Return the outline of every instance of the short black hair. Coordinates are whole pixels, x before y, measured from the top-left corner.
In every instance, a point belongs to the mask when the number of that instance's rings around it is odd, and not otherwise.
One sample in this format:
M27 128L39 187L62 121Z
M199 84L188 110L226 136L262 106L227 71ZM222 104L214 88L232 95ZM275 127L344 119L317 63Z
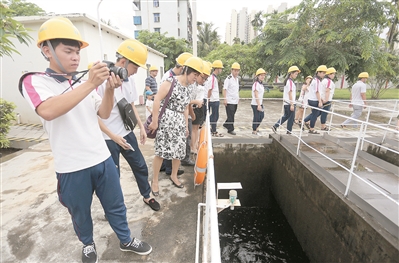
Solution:
M186 75L189 75L194 72L195 73L201 74L202 73L190 67L186 66L185 66L182 74L186 73Z
M58 38L60 39L51 39L50 42L52 46L54 49L61 43L67 46L78 47L80 50L82 43L76 40L68 39L64 39ZM43 44L43 46L47 46L47 41L44 41Z

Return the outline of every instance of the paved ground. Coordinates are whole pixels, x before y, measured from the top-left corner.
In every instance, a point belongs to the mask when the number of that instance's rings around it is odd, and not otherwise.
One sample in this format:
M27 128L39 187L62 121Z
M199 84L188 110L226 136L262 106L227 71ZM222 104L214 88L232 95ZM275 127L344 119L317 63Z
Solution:
M29 148L6 157L2 159L1 218L1 262L80 262L81 246L73 231L68 212L57 200L55 176L51 151L45 134L40 126L13 126L9 135L14 144L30 141L37 143ZM185 186L184 190L173 187L164 172L160 176L160 196L158 200L162 206L160 212L154 212L142 202L134 177L122 157L121 181L124 193L132 235L149 242L155 250L147 258L119 251L117 238L104 218L102 209L96 197L93 202L92 211L96 244L101 262L193 262L195 254L195 239L197 204L202 202L204 187L193 188L193 167L184 167L185 172L181 179ZM236 126L237 136L228 135L222 127L218 129L226 135L224 139L249 138L263 140L251 134L252 112L248 100L240 102L236 118ZM266 101L265 106L265 119L260 128L264 138L268 138L271 131L270 126L281 116L281 101ZM341 137L356 137L359 132L355 129L345 129L337 128L344 118L334 118L331 135ZM149 140L141 149L146 159L152 178L153 141ZM375 120L386 120L391 116L375 112ZM224 107L222 105L220 111L219 128L225 119ZM340 112L349 114L350 110L345 106L337 107ZM368 134L382 135L378 131L369 128ZM382 101L378 106L393 108ZM139 111L144 115L144 106L138 106ZM396 135L388 134L390 138L397 140ZM294 133L299 135L299 128L295 127Z

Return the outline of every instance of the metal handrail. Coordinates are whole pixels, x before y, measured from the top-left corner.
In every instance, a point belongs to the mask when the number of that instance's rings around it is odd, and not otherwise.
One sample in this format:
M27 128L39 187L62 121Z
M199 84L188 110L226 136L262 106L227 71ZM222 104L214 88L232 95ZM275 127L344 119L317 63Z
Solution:
M197 228L196 251L195 262L199 263L200 225L201 207L205 207L205 213L203 225L203 229L202 262L213 262L217 263L221 262L220 246L219 239L219 232L217 210L214 166L212 142L212 137L209 127L206 131L207 135L206 138L208 146L206 181L206 202L198 204ZM203 129L210 126L209 114L206 114L206 120Z
M399 152L397 151L375 143L365 139L366 131L368 126L372 126L379 129L392 132L399 134L399 132L383 126L376 124L368 122L368 119L370 115L370 109L368 112L366 121L356 119L340 114L336 113L332 111L327 111L320 108L305 105L305 111L306 113L306 108L314 108L320 111L326 112L334 116L338 116L353 120L361 124L357 141L354 154L352 161L351 168L349 169L340 164L329 157L308 144L302 139L302 128L298 137L294 134L291 134L298 138L298 144L296 154L299 155L300 145L302 143L322 156L332 162L339 166L350 173L349 176L344 195L346 197L348 196L350 189L350 185L352 180L352 176L356 177L377 191L381 194L388 199L392 201L399 206L399 202L385 194L383 191L377 188L373 185L366 181L354 172L354 169L359 148L363 148L364 141L385 149L388 151L399 154ZM302 123L304 123L305 113L302 117ZM383 110L390 111L390 110L377 107L373 108L378 108ZM369 109L372 107L370 105Z
M203 225L203 242L202 246L203 250L202 258L202 262L221 262L220 246L219 241L219 232L217 214L216 194L215 185L214 165L212 143L212 139L210 129L207 129L208 147L208 154L207 179L206 203L202 203L198 204L197 233L196 253L195 262L199 263L200 229L201 207L205 208L205 213ZM382 129L386 132L393 132L399 135L399 131L388 128L381 124L370 123L369 120L371 109L376 109L389 112L396 113L397 101L394 110L369 105L365 105L368 109L367 116L365 121L354 119L345 115L334 112L336 104L345 102L334 100L330 111L326 111L320 108L314 107L307 105L304 106L304 113L302 117L302 126L303 126L307 108L316 108L321 111L326 112L330 114L329 125L330 127L334 117L340 117L352 120L360 124L360 129L357 137L357 141L350 169L349 169L313 147L304 141L302 137L303 132L301 128L298 136L294 133L291 135L298 138L297 155L299 155L301 144L305 145L325 158L350 173L343 196L347 197L349 195L351 182L352 182L353 176L373 189L389 200L399 206L399 201L394 199L371 183L364 179L359 175L354 172L358 151L362 149L364 142L366 142L397 154L399 154L399 152L379 144L377 144L365 138L368 126L378 129ZM210 127L209 114L206 114L206 127ZM301 105L301 103L296 102L297 105ZM280 131L285 130L280 128Z

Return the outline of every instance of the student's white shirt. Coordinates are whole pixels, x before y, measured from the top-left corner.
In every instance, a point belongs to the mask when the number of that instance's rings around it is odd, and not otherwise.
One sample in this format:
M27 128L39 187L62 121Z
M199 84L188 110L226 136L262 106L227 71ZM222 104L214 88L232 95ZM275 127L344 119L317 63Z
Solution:
M321 84L320 80L316 77L314 77L311 82L310 86L309 87L309 91L308 100L317 101L318 101L318 99L316 93L316 92L320 92L320 88Z
M225 79L223 88L226 92L226 99L228 104L238 104L239 98L239 79L234 77L231 73L226 79Z
M146 102L146 119L152 114L153 104L153 100L151 100L147 99Z
M359 80L352 86L351 95L352 93L352 98L351 103L355 105L364 105L364 102L361 96L361 93L366 93L366 88L367 88L365 83Z
M258 105L259 99L260 101L260 105L262 105L263 101L264 89L264 85L260 83L258 82L260 81L255 81L252 87L252 96L251 105ZM255 90L258 91L258 100L255 96Z
M335 89L335 85L333 81L330 78L326 77L328 78L324 78L321 83L320 94L322 100L324 100L325 99L325 95L328 88L330 91L330 92L329 96L328 101L331 101L333 97Z
M111 132L115 134L123 137L130 133L130 130L126 130L115 98L114 99L114 103L109 119L101 119ZM130 103L132 103L139 98L135 87L134 74L128 78L128 81L122 81L122 86L117 88L114 92L121 92L123 97ZM106 82L98 87L97 91L100 96L103 97L105 92ZM103 132L103 139L110 140L109 136Z
M98 111L102 100L95 90L94 90L73 108L65 114L50 121L45 120L39 116L43 124L44 129L48 135L50 145L53 153L55 170L58 173L69 173L79 171L96 165L104 161L110 157L110 153L103 138L98 122ZM35 110L41 103L52 97L58 96L63 93L67 93L83 84L83 81L70 88L70 82L66 80L61 82L53 77L41 74L30 75L24 79L22 89L24 97L28 102L31 108Z
M296 86L294 82L290 77L287 81L286 85L284 86L284 90L283 97L284 105L287 105L295 103L296 97ZM290 98L289 94L290 90L292 93L292 101Z
M208 79L205 84L205 90L209 91L210 89L211 91L211 95L209 101L211 102L215 102L220 100L219 95L219 93L218 80L214 74L212 74Z

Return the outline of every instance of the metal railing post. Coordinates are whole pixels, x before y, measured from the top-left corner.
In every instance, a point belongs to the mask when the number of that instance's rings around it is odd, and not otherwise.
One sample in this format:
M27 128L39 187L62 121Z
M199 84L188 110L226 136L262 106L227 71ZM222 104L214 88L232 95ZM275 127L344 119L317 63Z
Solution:
M302 104L302 106L304 106L303 114L302 116L300 132L298 140L297 150L296 154L297 156L299 155L300 147L302 139L302 135L304 127L304 123L305 115L307 107Z
M364 123L361 123L361 125L357 142L355 149L353 158L350 171L349 177L348 179L346 188L344 196L347 197L348 194L350 189L350 186L352 178L355 165L358 152L361 138L362 136L363 131Z
M97 20L99 32L100 44L99 42L100 46L100 61L104 60L103 55L103 46L102 42L103 42L102 36L101 25L100 10L100 6L103 0L100 0L97 7Z
M330 120L329 124L328 128L329 126L327 133L329 134L331 130L332 122L334 114L334 106L335 104L332 100L331 102L331 106L330 110L331 108L331 113L329 114L330 116Z
M388 131L386 130L385 129L384 135L382 139L381 143L382 145L385 141L386 137ZM391 117L388 123L388 127L390 126L393 118L394 118L395 114L393 112L391 116ZM398 102L399 102L398 100L396 100L395 107L394 106L394 111L397 111Z
M365 123L364 131L362 135L361 133L361 135L363 139L365 135L367 130L367 124L369 121L369 119L371 111L371 107L368 107L368 112L367 117ZM360 151L361 150L362 152L364 144L364 140L362 140Z

